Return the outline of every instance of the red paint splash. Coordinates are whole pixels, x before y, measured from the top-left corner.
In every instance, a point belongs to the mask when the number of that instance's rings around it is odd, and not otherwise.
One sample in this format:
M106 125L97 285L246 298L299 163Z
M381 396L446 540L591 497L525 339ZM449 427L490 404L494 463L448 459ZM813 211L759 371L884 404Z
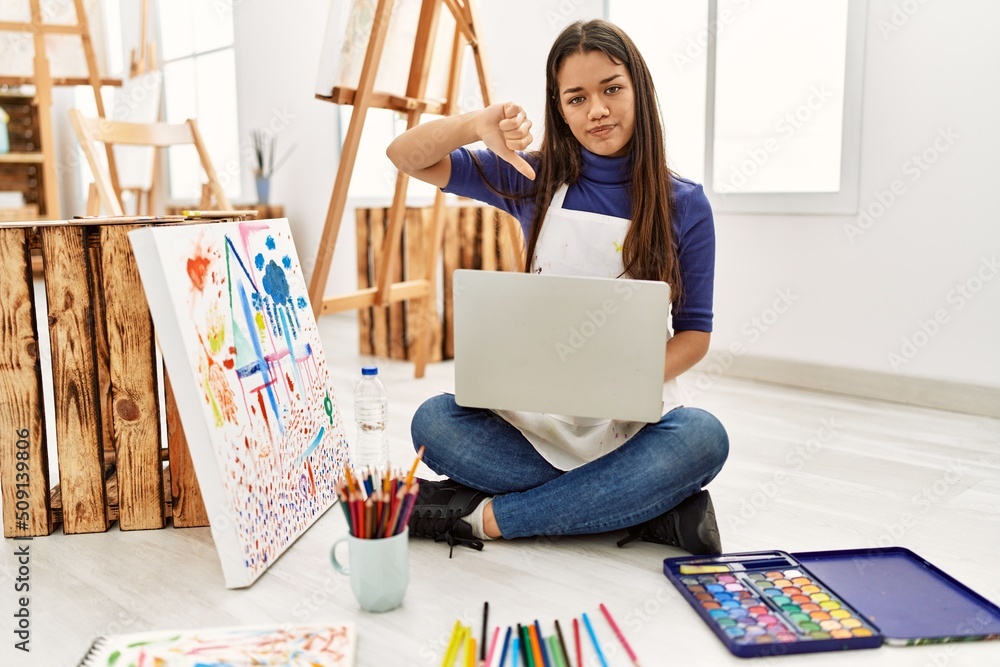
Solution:
M211 259L202 252L200 248L198 252L187 260L187 273L194 287L200 291L204 290L205 279L209 267L211 263Z
M229 370L233 369L235 364L233 359L231 358L226 358L223 362L224 367Z
M294 382L287 372L285 376L290 391L294 392L295 388Z

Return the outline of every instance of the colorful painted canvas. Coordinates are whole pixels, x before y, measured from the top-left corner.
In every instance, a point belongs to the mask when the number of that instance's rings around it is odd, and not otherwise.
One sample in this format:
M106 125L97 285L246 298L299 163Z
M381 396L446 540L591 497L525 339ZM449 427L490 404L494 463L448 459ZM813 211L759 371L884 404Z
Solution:
M131 241L208 515L227 588L248 586L336 501L335 484L347 462L348 446L292 237L286 220L148 227L129 233Z
M171 631L151 631L98 638L80 663L80 667L217 667L244 665L279 665L287 667L347 667L354 665L357 640L353 624L344 623L336 625L316 626L267 626Z

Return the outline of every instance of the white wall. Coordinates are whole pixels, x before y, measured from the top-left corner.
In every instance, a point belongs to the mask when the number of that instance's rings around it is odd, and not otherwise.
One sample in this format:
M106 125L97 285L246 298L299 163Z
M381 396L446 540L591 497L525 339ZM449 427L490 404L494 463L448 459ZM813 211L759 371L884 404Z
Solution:
M314 99L314 87L328 8L326 2L274 3L263 0L249 0L233 4L240 145L255 128L271 128L278 136L279 154L294 144L294 152L272 177L271 202L283 204L295 237L297 250L306 273L311 274L339 159L339 141L336 106ZM353 257L353 230L344 229L339 238L351 240L350 247L338 243L335 261L338 265ZM242 179L244 198L252 199L255 189L252 171L244 164Z
M1000 90L996 84L1000 49L993 32L1000 19L1000 4L988 2L933 2L869 0L860 176L860 216L817 216L717 215L718 244L714 351L737 350L742 354L920 378L1000 387L1000 264L1000 227L995 193L1000 132L996 119ZM913 157L924 155L927 162L919 166Z
M272 201L284 203L305 271L311 273L339 161L336 105L315 99L314 90L330 2L273 3L262 0L247 0L234 4L239 119L241 140L254 127L264 127L273 120L290 119L279 135L282 146L298 143L297 151L277 173L272 181ZM544 97L544 65L549 46L560 30L571 21L602 16L603 0L546 0L529 3L512 12L509 4L490 0L480 2L485 46L496 99L517 99L540 124ZM353 211L348 207L341 226L326 294L339 294L357 288ZM250 173L244 173L244 192L254 192ZM475 93L464 89L463 95Z

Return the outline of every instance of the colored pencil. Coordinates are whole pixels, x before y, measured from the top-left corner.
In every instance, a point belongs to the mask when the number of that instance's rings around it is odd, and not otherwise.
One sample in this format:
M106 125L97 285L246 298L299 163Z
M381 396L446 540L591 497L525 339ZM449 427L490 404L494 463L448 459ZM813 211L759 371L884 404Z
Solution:
M419 450L408 474L405 481L405 485L408 487L411 483L415 474L416 470L425 450L425 446L421 446Z
M479 661L485 661L486 653L486 639L488 628L488 624L489 604L486 600L483 607L481 635L479 657Z
M531 649L530 635L526 626L522 626L518 623L518 631L521 642L522 660L525 667L535 667L534 664Z
M348 526L349 532L353 534L352 518L348 501L347 494L342 489L338 488L337 491L337 495Z
M503 667L503 666L508 650L512 632L512 629L509 625L506 631L503 644L499 661L499 667ZM514 652L516 657L516 646ZM489 660L487 663L487 667L489 667Z
M408 524L408 520L414 506L418 493L418 491L415 484L414 488L406 494L401 503L393 533L393 535L401 533Z
M627 653L634 666L635 667L641 667L637 656L623 634L604 603L600 603L599 607L602 612Z
M544 667L552 667L552 663L550 661L546 644L546 640L541 630L538 620L534 620L534 626L537 637L539 649Z
M498 625L494 630L490 643L489 648L486 654L484 665L487 667L492 664L493 655L497 646L500 631L500 627ZM501 663L502 665L502 658Z
M512 645L512 663L513 667L518 667L519 662L520 650L520 642L519 637L514 637ZM502 661L500 667L503 667Z
M599 643L592 625L586 613L584 611L582 618L588 634L590 637L601 664L604 667L608 667L608 664Z
M531 654L535 667L544 667L540 645L539 646L540 638L535 626L535 625L528 624L529 639L531 643Z
M460 621L456 620L450 639L440 667L452 667L456 656L459 642L461 640L463 627Z
M466 641L465 663L465 667L475 667L476 649L476 640L470 627L469 630Z
M574 618L573 624L575 643L575 648L577 659L577 667L583 667L582 649L579 626L579 619Z
M561 652L563 654L566 667L571 667L570 662L570 655L567 649L559 621L555 620L554 624Z

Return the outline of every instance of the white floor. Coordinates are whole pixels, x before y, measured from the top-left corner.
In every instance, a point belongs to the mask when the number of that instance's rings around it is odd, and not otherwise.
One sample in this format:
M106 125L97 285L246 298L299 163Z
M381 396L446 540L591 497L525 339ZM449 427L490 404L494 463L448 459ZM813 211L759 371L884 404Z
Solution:
M346 581L329 566L328 548L346 530L342 513L335 507L316 524L248 590L226 590L208 529L176 529L65 536L60 532L28 542L5 540L0 562L0 665L73 666L96 634L250 623L356 621L360 634L358 665L438 665L456 618L478 627L483 602L489 600L492 621L504 625L539 620L547 634L556 618L567 627L582 611L598 618L598 603L607 603L646 666L746 664L729 654L661 573L662 559L682 552L642 542L616 549L616 534L576 538L541 538L491 543L480 553L458 547L450 560L446 546L422 540L410 541L411 582L403 607L378 616L359 611ZM726 467L711 487L726 551L843 549L895 545L906 546L997 603L1000 598L1000 420L922 409L721 378L692 393L692 402L717 414L730 431L731 455ZM1000 664L1000 641L784 657L774 664L951 666ZM383 361L379 366L389 388L392 457L410 461L409 418L420 401L452 385L452 365L432 364L425 379L413 380L411 364ZM361 365L352 318L328 317L321 322L326 352L336 373L335 390L345 422L352 423L351 394ZM14 650L17 563L14 549L30 544L30 654ZM605 630L601 639L612 666L630 664L612 635Z

